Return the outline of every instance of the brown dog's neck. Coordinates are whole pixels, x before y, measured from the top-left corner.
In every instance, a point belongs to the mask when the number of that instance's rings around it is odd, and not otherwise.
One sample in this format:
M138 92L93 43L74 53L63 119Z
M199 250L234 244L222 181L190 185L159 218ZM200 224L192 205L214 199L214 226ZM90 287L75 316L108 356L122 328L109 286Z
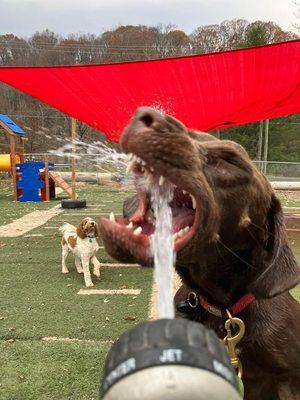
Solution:
M209 263L205 263L203 260L196 264L184 265L179 261L176 266L176 270L185 284L198 294L202 295L211 303L219 307L229 307L236 302L249 291L249 284L253 278L254 272L251 268L251 261L252 249L246 249L233 252L228 252L224 253L220 256L218 249L215 249Z

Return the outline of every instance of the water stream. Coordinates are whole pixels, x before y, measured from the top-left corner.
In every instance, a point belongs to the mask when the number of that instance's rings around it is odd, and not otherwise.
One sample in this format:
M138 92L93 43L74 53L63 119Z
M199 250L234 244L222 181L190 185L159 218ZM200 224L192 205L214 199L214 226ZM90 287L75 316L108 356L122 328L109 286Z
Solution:
M173 291L173 267L175 263L175 254L173 249L172 220L172 213L169 204L173 197L173 186L166 182L161 186L155 184L149 187L151 198L151 204L156 219L155 226L155 231L151 239L151 249L154 259L154 277L157 287L157 308L158 318L174 318Z

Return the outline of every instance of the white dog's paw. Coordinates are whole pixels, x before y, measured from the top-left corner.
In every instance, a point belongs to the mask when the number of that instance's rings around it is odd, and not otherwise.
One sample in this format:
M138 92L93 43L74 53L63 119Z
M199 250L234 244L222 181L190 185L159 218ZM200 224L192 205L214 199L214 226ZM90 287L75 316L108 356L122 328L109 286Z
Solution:
M80 274L84 274L82 273L84 272L82 268L77 268L77 272Z
M98 278L100 278L100 270L98 269L94 269L93 274Z
M92 281L88 281L90 282L86 282L85 285L87 287L93 287L94 285Z
M63 268L62 273L65 274L69 273L69 270L68 269L64 269Z

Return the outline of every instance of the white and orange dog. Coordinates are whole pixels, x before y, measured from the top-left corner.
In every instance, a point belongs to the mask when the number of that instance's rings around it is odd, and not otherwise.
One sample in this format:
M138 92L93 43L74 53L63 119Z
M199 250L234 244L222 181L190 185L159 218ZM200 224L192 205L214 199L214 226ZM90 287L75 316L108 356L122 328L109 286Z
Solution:
M66 259L70 250L74 255L76 268L79 273L83 273L86 287L90 287L93 286L89 267L90 259L94 267L93 274L100 279L100 264L96 256L97 251L99 250L99 246L97 242L98 232L98 226L96 222L87 216L82 221L77 228L69 223L66 223L58 229L62 232L62 273L67 274L69 271L66 265Z

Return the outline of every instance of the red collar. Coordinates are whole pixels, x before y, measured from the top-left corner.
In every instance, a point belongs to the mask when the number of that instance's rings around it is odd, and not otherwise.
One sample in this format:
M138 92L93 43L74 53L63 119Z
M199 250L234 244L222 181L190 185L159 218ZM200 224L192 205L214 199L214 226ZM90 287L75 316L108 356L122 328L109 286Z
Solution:
M235 303L228 309L232 315L233 316L238 314L242 311L255 300L255 296L250 292L243 296ZM224 312L225 310L209 303L202 295L198 295L198 300L200 305L207 311L214 315L222 318L224 316Z

